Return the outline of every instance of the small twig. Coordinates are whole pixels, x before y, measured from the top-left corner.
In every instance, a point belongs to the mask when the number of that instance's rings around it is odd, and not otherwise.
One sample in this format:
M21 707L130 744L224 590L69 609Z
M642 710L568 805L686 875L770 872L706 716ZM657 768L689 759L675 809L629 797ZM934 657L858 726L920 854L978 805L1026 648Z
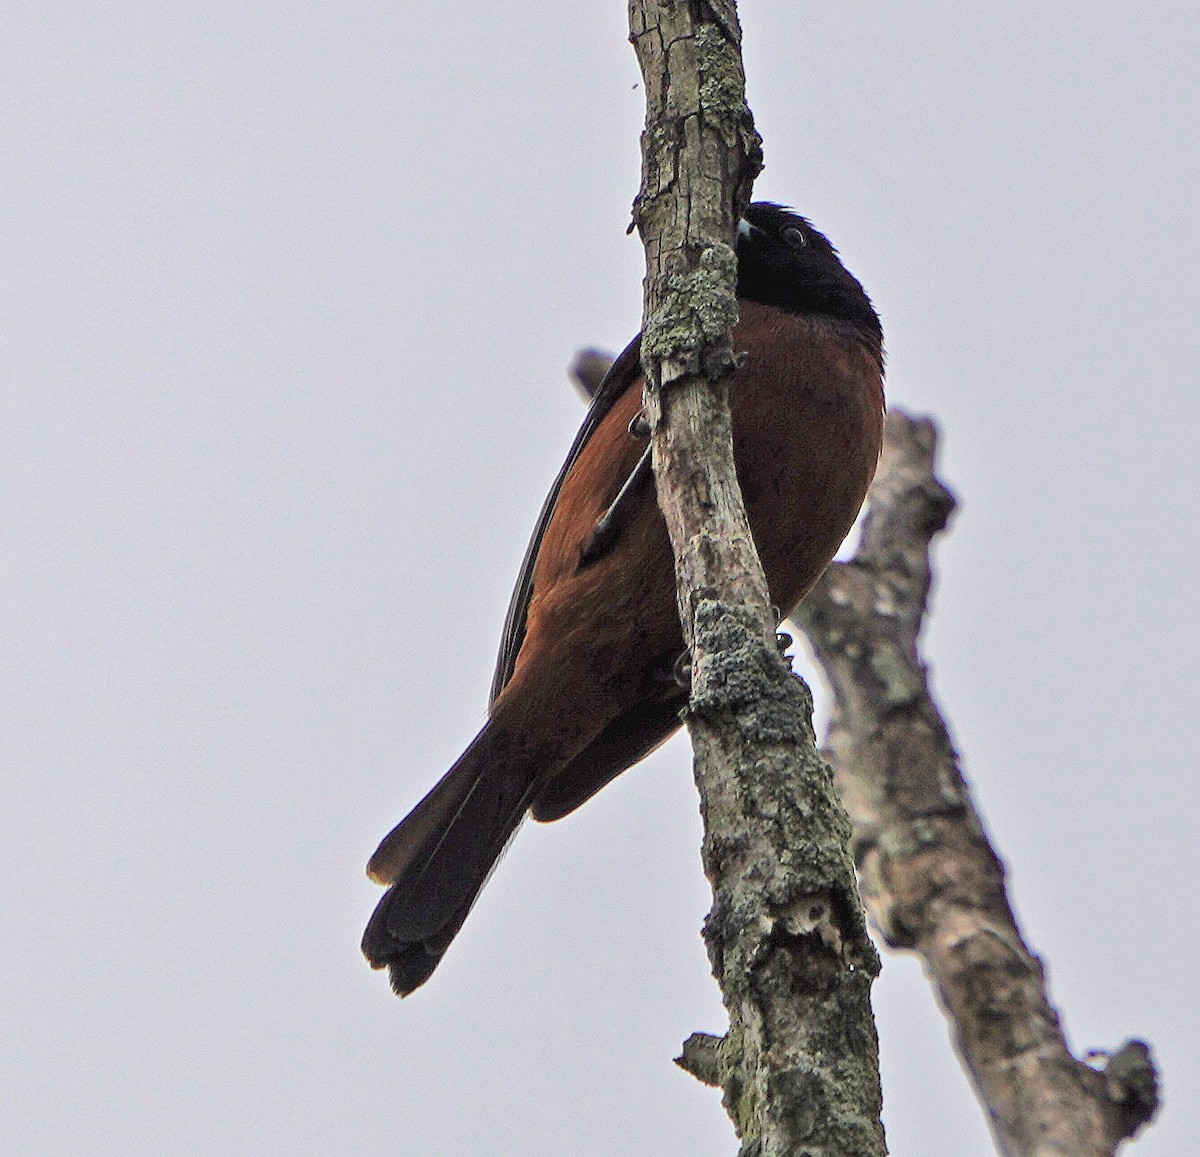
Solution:
M592 348L578 351L569 372L572 381L585 400L590 400L595 394L613 362L613 357L608 353Z
M956 1031L958 1049L988 1111L999 1148L1010 1157L1108 1157L1153 1116L1157 1103L1155 1076L1147 1046L1128 1041L1100 1072L1072 1056L1046 992L1041 964L1024 943L1005 893L1003 866L989 844L959 767L945 723L932 699L916 644L931 583L930 542L945 526L955 501L932 471L936 434L933 423L892 410L888 420L884 456L872 488L860 546L852 561L833 564L793 617L812 643L833 690L834 708L826 753L854 826L854 850L867 910L890 946L920 952Z
M675 1058L675 1063L703 1083L713 1087L721 1087L720 1066L720 1050L725 1038L711 1034L697 1032L688 1037L682 1047L681 1055Z

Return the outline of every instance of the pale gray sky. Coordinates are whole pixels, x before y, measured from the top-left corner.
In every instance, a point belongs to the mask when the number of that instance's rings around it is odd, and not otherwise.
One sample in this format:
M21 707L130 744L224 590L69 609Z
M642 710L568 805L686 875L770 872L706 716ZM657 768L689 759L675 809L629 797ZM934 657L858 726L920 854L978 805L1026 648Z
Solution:
M0 24L3 580L0 968L0 1133L14 1154L732 1155L736 1147L717 1098L669 1063L686 1034L723 1025L698 932L707 903L686 742L677 741L560 825L525 828L433 981L402 1004L358 956L360 930L378 895L362 870L378 839L446 768L481 724L503 614L531 524L583 412L563 373L578 345L623 346L639 325L641 249L624 231L637 182L642 98L621 4L12 3ZM829 235L878 303L889 342L891 400L941 421L944 475L964 504L939 552L936 606L926 645L937 688L1072 1041L1082 1050L1145 1034L1165 1069L1166 1112L1131 1153L1176 1157L1191 1150L1198 1085L1196 753L1200 746L1196 501L1200 36L1193 5L1178 3L830 3L744 2L749 93L767 148L758 195L794 204ZM987 1134L917 965L890 955L877 991L890 1143L900 1157L987 1154Z

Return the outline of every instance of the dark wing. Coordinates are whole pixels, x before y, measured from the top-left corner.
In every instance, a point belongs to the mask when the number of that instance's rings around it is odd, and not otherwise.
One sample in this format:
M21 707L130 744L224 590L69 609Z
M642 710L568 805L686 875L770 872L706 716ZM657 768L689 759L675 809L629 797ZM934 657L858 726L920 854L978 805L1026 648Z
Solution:
M509 606L488 705L494 702L512 676L517 656L524 639L528 608L532 593L534 567L545 531L553 515L562 486L579 454L610 409L641 371L639 334L615 360L594 395L586 417L544 503L526 551L519 576Z

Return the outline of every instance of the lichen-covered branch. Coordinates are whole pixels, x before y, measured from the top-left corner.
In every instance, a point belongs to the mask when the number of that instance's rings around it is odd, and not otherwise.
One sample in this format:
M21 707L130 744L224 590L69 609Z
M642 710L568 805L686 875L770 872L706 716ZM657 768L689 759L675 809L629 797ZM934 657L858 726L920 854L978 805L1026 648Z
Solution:
M726 391L736 363L729 335L737 316L733 238L760 164L759 142L745 103L738 20L732 0L630 0L630 28L648 94L642 185L634 210L648 256L642 348L658 495L675 554L681 621L692 656L689 724L705 823L704 864L715 893L704 936L731 1020L727 1036L685 1049L689 1069L721 1084L746 1157L796 1157L801 1154L878 1155L883 1153L876 1042L867 993L879 963L866 932L847 846L849 827L828 771L814 749L807 688L786 669L775 645L774 618L736 481Z
M852 561L833 564L794 615L827 674L835 700L827 753L854 826L854 851L867 910L890 946L920 952L954 1028L958 1049L987 1109L998 1145L1008 1157L1107 1157L1153 1115L1156 1105L1155 1074L1145 1044L1128 1041L1100 1071L1072 1056L1047 995L1042 966L1023 941L1005 894L1003 866L990 846L957 762L945 723L932 699L916 645L931 583L929 543L945 526L955 501L933 472L934 424L893 411L888 420L884 455L869 500L860 546Z

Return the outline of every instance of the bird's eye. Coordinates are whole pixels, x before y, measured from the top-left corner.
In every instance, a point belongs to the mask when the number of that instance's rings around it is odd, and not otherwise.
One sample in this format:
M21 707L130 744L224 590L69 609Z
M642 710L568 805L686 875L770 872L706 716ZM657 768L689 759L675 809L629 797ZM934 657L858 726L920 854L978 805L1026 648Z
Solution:
M788 226L781 230L780 236L790 245L795 248L801 248L807 246L807 238L801 229L796 226Z

